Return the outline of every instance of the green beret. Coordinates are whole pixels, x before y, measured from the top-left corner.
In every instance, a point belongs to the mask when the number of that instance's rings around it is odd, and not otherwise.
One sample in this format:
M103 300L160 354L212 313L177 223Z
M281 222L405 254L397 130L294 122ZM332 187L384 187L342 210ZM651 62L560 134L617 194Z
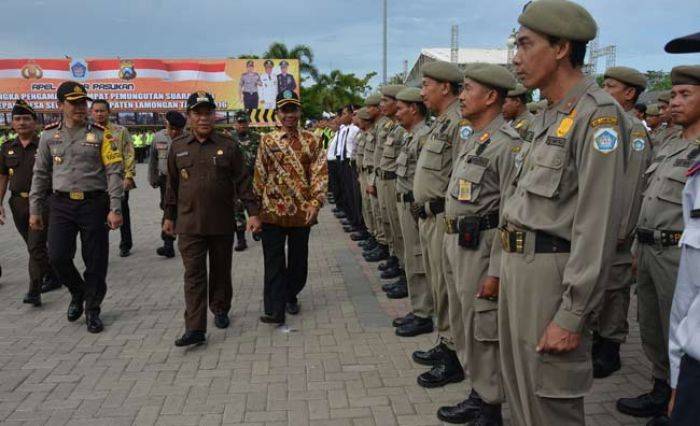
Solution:
M647 79L645 75L633 68L622 66L618 66L616 67L611 67L606 70L604 74L604 78L610 78L618 81L630 86L633 86L645 89L647 85Z
M525 95L528 93L528 89L523 85L519 83L518 83L514 89L508 91L507 96L508 97L517 97Z
M370 119L371 121L371 117L366 107L364 107L357 110L357 114L356 112L358 118L369 121Z
M512 73L503 66L494 64L482 63L468 65L465 70L465 77L490 87L508 90L511 90L515 88L517 83L516 79Z
M700 65L683 65L672 68L670 77L673 85L700 85Z
M423 65L422 72L424 77L428 77L441 82L446 82L461 83L463 80L463 74L455 64L442 61L434 61Z
M398 93L406 87L405 85L391 84L389 85L383 86L380 90L381 94L384 96L390 97L395 99Z
M659 102L670 103L671 95L671 91L669 90L668 90L661 92L657 97L657 99Z
M365 106L378 106L380 102L382 96L378 93L374 93L372 94L366 98L365 102Z
M645 114L648 116L659 116L660 114L659 105L655 103L647 105L646 113Z
M529 3L518 18L518 22L523 26L540 33L569 40L586 42L595 38L597 31L597 24L588 11L578 4L567 0L538 0Z
M396 99L404 102L411 103L418 103L423 102L421 94L421 90L419 88L411 87L407 87L402 90L396 95Z

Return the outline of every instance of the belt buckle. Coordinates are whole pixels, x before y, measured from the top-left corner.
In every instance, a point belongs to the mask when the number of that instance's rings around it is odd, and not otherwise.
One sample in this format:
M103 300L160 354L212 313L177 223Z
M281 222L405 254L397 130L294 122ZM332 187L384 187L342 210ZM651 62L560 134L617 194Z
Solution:
M516 231L515 234L516 238L515 245L516 243L515 251L518 253L523 253L524 251L524 238L525 234L524 232Z
M69 197L72 201L73 200L79 201L84 200L85 197L84 192L71 192L69 193Z
M23 198L27 198L29 197L29 193L27 192L20 192L20 197Z
M510 243L509 232L506 228L502 228L498 231L500 231L500 235L501 241L502 246L506 252L512 252Z

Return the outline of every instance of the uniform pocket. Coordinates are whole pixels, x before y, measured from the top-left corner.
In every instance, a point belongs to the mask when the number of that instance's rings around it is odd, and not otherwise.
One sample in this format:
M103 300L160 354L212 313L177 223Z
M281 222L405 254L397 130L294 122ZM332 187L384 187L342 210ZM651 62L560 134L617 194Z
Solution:
M424 157L423 167L430 170L441 171L443 167L445 153L447 144L446 140L432 138L428 141L426 143L424 147L425 152Z
M193 162L190 156L188 155L184 155L186 156L177 156L175 162L178 169L185 169L190 168L193 166Z
M474 336L477 341L484 342L498 342L498 302L484 299L477 299L474 300L473 310L474 308Z
M579 347L571 352L563 354L541 354L537 356L536 395L547 398L576 398L583 397L589 392L593 381L591 360L589 356L590 352L590 339L584 339Z
M480 193L481 185L487 166L473 163L467 163L465 166L456 172L456 179L452 179L451 188L449 188L450 195L455 199L459 201L475 203L478 199Z
M532 170L527 172L523 177L520 184L529 192L533 194L548 198L552 198L556 195L560 185L566 155L563 149L546 146L537 151L532 153L534 165L531 166Z
M675 204L682 205L682 194L687 178L685 175L685 169L681 168L677 168L681 170L674 170L667 176L663 180L661 188L658 195L658 198Z

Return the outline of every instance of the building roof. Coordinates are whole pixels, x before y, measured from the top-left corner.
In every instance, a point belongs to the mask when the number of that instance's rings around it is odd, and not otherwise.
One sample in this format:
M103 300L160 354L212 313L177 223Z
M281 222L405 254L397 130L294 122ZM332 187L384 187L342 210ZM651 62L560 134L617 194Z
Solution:
M505 65L508 63L508 49L478 48L458 48L458 65L463 65L468 63L481 62ZM409 70L406 80L406 85L418 85L421 79L421 68L423 64L434 61L451 61L451 49L449 48L423 48L414 64Z

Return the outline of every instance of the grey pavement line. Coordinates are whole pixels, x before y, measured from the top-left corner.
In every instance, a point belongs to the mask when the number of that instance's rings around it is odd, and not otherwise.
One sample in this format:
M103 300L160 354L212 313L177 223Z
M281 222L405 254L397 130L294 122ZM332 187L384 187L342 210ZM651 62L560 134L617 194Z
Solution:
M369 328L386 327L389 323L389 317L381 308L369 281L357 261L356 257L348 248L337 250L336 254L337 262L343 276L349 297L355 308L361 326Z

